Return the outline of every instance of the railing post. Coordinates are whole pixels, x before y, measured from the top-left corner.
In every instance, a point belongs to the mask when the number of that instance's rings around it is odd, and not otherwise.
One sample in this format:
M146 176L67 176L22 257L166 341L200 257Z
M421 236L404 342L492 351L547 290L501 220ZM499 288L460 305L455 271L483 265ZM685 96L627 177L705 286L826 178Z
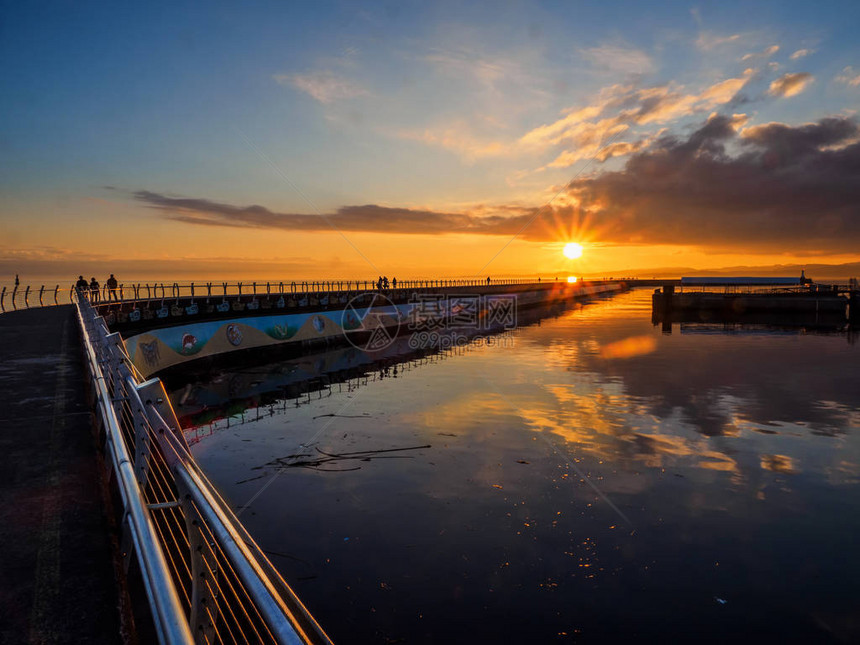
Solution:
M192 587L189 625L197 643L212 643L215 630L214 620L217 620L216 603L218 586L217 579L209 580L210 576L217 577L218 571L215 558L211 555L211 548L204 536L201 527L204 523L195 504L190 491L185 484L184 479L176 477L176 485L183 511L191 557L191 571ZM207 552L211 561L208 565L203 555Z
M0 311L5 311L4 300L5 299L6 287L4 286L0 292Z
M59 285L56 285L54 293L54 304L57 305L58 305L58 295Z
M141 488L145 488L149 472L149 457L152 449L146 413L142 406L139 386L135 381L131 372L125 364L122 371L124 375L124 382L127 388L131 388L139 394L134 400L129 402L133 409L135 440L135 446L134 467L138 482Z
M39 302L40 306L44 306L43 301L43 295L45 287L42 285L39 292Z

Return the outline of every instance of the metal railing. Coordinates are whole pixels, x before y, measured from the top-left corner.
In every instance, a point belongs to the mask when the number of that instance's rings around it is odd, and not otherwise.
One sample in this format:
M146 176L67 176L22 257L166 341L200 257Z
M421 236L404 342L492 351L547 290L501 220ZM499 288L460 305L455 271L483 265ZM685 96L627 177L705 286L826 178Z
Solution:
M169 282L121 284L114 290L103 288L93 292L86 291L92 302L101 303L168 300L184 298L213 298L237 296L285 296L302 296L377 290L379 286L377 280L330 280L332 281L248 282L191 282L187 283ZM499 278L488 281L471 278L453 279L448 279L388 281L383 287L386 292L404 290L496 285L540 284L541 280L530 278Z
M115 290L102 285L97 289L81 289L82 293L93 303L99 304L173 300L183 298L251 297L260 296L288 297L292 295L298 297L336 293L349 293L378 290L377 280L324 280L326 281L208 282L163 282L119 284ZM75 288L58 285L33 287L27 285L11 287L5 286L0 287L0 312L70 303L75 301ZM384 288L385 293L421 289L539 284L545 285L566 280L565 276L541 278L508 278L504 277L487 279L458 278L406 280L390 281Z
M10 310L37 307L50 306L72 302L72 289L61 289L60 285L56 285L52 288L43 284L37 289L28 285L24 286L17 285L11 288L4 286L0 287L0 313Z
M119 334L110 332L87 299L79 296L75 298L100 433L104 436L108 467L122 502L122 549L126 571L135 556L146 593L157 637L161 643L327 643L331 642L224 502L191 456L161 382L157 378L143 382L131 363Z

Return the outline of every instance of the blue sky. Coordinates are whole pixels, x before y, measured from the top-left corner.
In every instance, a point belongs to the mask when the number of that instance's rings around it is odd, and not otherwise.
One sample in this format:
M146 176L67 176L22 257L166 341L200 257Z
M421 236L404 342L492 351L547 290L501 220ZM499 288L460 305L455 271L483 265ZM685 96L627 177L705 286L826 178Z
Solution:
M8 262L165 257L250 259L263 256L272 261L330 263L360 271L363 260L329 230L290 234L257 218L250 224L207 212L205 202L239 208L258 205L275 214L335 213L342 207L370 205L419 211L501 217L543 204L573 177L623 171L631 155L651 150L661 136L687 137L712 114L745 115L729 154L744 144L743 129L778 121L793 127L832 116L853 120L860 100L860 3L551 3L319 3L218 5L71 3L4 3L0 25L0 191L0 256ZM389 246L396 270L408 273L415 247L439 254L451 246L468 250L471 242L440 233L420 237L405 235L394 222L390 234L376 227L354 229L377 258ZM565 240L545 237L515 244L499 270L516 271L540 261L542 249ZM635 243L581 230L598 217L580 215L568 228L604 249ZM140 198L139 191L201 201L189 211ZM472 244L482 258L504 243L501 234L473 234ZM736 261L749 251L722 241L719 252ZM661 105L646 117L618 116L656 101ZM660 253L639 249L641 263L654 265ZM620 260L607 250L594 268ZM418 273L433 271L430 257L414 266ZM706 252L699 244L685 258L692 262ZM327 253L307 253L308 244L325 248ZM829 254L845 262L845 248ZM806 252L829 253L822 244ZM470 272L465 261L455 272Z

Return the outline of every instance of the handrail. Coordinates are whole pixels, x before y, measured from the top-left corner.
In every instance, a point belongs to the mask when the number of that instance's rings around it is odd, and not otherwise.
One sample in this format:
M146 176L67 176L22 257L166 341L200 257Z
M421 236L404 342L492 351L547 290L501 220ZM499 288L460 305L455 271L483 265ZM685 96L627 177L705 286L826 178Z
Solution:
M112 334L83 293L77 292L76 307L90 376L97 403L97 418L101 421L123 508L123 542L126 559L132 550L138 561L159 642L170 645L207 642L265 642L304 645L312 643L332 644L328 637L265 556L199 468L182 437L160 380L143 381L130 362L119 334Z
M111 399L95 351L91 328L95 323L94 312L85 299L79 299L76 309L81 329L88 370L96 393L98 410L103 424L124 507L124 520L130 530L159 639L161 643L194 643L175 587L172 582L164 553L156 537L156 532L135 475L131 459L124 441L114 407L108 403Z
M115 290L102 286L97 290L81 289L83 294L91 303L116 305L145 303L186 298L199 298L208 301L216 297L212 287L217 287L218 297L264 296L268 299L277 296L290 295L299 298L327 293L342 294L357 291L380 291L377 279L365 280L287 281L274 282L267 280L265 293L262 288L263 282L251 282L251 287L245 282L206 282L206 296L202 295L202 285L198 282L183 283L174 281L136 282L120 283ZM543 287L566 280L566 276L540 277L528 278L491 277L489 284L486 278L462 277L439 279L422 278L391 281L380 290L387 294L423 289L521 285L538 285ZM64 286L61 293L61 284L53 287L53 302L43 297L51 292L51 285L0 287L0 313L17 309L56 305L74 302L76 288L70 286L66 302ZM624 281L635 283L637 278L608 278L610 282ZM38 292L39 298L38 304L31 300L30 295ZM606 282L605 278L592 280L596 282Z
M253 589L258 608L280 636L279 642L302 644L311 638L306 629L302 630L304 638L300 637L291 621L301 620L309 625L312 632L322 630L306 609L300 604L301 615L298 619L277 592L274 585L256 560L262 557L262 551L257 548L257 555L253 554L246 541L251 541L250 537L236 525L238 521L220 501L220 497L202 472L185 446L169 430L169 426L155 406L150 405L148 411L157 420L155 424L165 430L159 434L169 446L176 458L172 468L177 477L182 479L185 487L189 492L203 517L216 532L216 536L245 584ZM294 595L291 600L301 603Z

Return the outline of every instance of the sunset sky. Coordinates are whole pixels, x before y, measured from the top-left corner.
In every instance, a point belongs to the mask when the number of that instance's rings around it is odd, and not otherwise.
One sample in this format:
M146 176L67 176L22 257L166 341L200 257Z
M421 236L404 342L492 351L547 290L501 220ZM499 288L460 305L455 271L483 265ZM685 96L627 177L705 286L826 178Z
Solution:
M226 3L218 5L4 2L0 26L0 284L11 277L118 273L121 278L363 278L379 276L596 275L635 270L858 262L860 237L860 2L595 3L559 2ZM576 241L586 249L580 259L565 259L561 248Z

